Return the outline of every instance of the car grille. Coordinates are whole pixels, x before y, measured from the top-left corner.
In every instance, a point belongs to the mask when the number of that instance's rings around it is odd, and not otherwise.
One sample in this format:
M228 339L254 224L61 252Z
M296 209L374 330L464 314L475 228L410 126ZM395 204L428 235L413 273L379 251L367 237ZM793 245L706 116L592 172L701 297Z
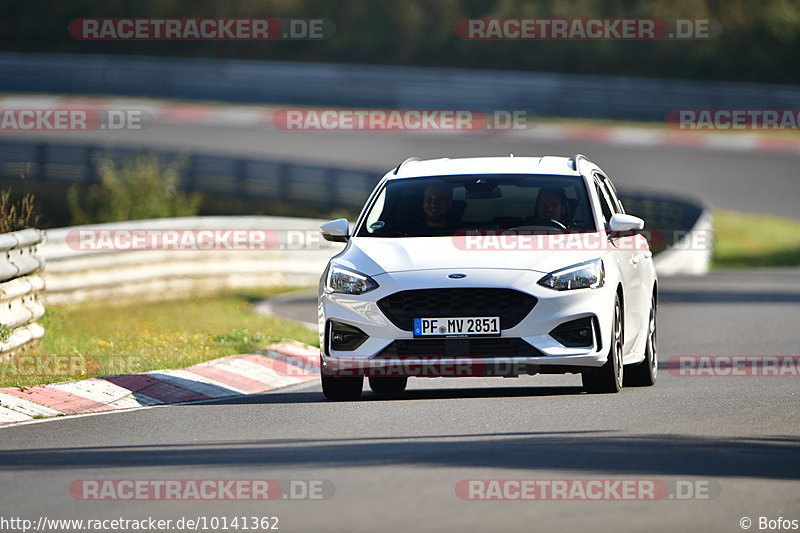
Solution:
M439 338L435 339L411 339L395 340L376 356L380 358L407 357L435 358L440 357L464 357L477 358L508 357L533 357L544 355L528 343L519 338L477 338L473 339L453 338Z
M420 318L463 317L483 317L500 316L500 329L508 329L517 325L533 308L537 301L535 297L525 293L511 289L481 288L455 288L453 289L426 289L401 291L385 297L378 301L379 308L394 325L406 331L413 330L413 319Z

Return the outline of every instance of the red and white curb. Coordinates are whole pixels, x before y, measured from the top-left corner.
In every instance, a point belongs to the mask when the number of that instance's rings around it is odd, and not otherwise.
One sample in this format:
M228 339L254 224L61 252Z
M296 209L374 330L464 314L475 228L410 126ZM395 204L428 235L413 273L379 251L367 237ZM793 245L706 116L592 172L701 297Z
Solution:
M81 381L34 386L22 389L15 387L0 388L0 426L59 416L107 412L158 405L182 403L217 399L262 393L318 379L319 375L319 350L297 342L283 342L267 347L262 353L234 355L176 370L159 370L146 373L95 378Z
M707 150L719 150L741 152L761 152L800 153L800 135L742 132L706 132L655 128L582 124L557 124L544 121L527 129L511 130L428 131L406 132L427 135L455 134L462 135L488 134L521 137L545 141L588 142L607 145L680 147ZM183 124L263 128L276 129L273 119L278 108L274 106L185 103L144 99L100 98L25 95L10 95L0 98L0 109L82 109L100 112L111 110L143 110L149 112L155 122Z

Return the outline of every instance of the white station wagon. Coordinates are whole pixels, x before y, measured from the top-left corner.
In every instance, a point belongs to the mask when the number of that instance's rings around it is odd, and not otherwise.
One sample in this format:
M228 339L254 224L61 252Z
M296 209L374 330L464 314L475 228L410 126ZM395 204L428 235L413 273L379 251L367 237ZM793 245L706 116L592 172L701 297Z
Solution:
M425 160L408 159L387 173L375 188L353 227L343 218L325 224L320 228L325 239L347 243L343 251L331 259L321 279L318 306L323 390L327 399L355 399L361 394L365 375L374 392L396 394L404 391L409 376L515 376L542 373L580 373L586 392L618 392L622 386L647 386L655 384L657 369L656 336L657 278L647 240L640 233L645 221L626 213L608 176L585 156L497 157Z

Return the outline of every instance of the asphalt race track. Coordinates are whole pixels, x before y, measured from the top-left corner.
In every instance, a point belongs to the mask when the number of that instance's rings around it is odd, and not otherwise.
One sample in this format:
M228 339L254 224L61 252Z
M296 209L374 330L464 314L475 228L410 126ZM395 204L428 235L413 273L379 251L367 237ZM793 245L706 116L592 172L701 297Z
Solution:
M741 517L800 518L798 377L681 377L662 368L655 389L625 389L618 395L585 395L576 376L538 376L515 379L412 379L408 392L400 399L386 399L366 391L360 402L324 403L318 383L243 399L58 420L0 429L0 509L5 516L64 518L167 518L240 515L277 516L284 531L737 531ZM664 278L662 284L659 325L661 362L674 355L796 355L800 346L800 271L782 270L714 274L706 278ZM137 479L229 479L326 480L336 486L332 499L306 501L224 502L76 501L68 492L75 479ZM678 480L709 488L709 499L643 501L467 501L456 496L456 482L469 479L560 479L564 478ZM297 300L285 299L273 306L276 312L311 321L314 315L313 299L301 295Z
M625 389L618 395L585 395L576 376L538 376L515 379L413 379L402 398L384 398L367 391L359 402L325 403L317 383L241 399L56 420L0 429L0 515L30 518L146 518L278 516L280 531L599 531L742 531L739 520L747 516L757 531L759 517L800 519L800 398L799 377L684 377L661 368L656 388ZM99 132L28 135L74 142L123 143L224 152L387 169L409 155L424 157L585 152L607 170L619 186L688 193L722 207L800 218L796 155L574 143L570 145L501 136L295 133L254 129L156 125L146 132ZM677 355L800 355L800 269L719 272L705 277L660 279L659 355L662 362ZM328 480L336 489L332 497L323 500L254 502L78 501L68 493L71 482L83 479L216 479ZM681 480L709 488L710 497L653 501L468 501L458 497L455 486L462 479L571 479ZM273 303L273 310L288 317L314 322L314 299L303 295Z

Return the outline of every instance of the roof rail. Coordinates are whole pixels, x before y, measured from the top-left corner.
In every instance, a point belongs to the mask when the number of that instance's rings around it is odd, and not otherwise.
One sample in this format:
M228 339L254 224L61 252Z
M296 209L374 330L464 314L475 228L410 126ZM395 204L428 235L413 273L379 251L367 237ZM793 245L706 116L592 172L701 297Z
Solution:
M409 157L398 164L393 173L395 175L397 175L401 167L405 164L412 161L417 161L421 160L417 157Z
M588 162L590 162L588 158L582 154L576 154L569 158L568 162L571 168L574 170L578 171L578 166L580 158L581 159L585 160Z

